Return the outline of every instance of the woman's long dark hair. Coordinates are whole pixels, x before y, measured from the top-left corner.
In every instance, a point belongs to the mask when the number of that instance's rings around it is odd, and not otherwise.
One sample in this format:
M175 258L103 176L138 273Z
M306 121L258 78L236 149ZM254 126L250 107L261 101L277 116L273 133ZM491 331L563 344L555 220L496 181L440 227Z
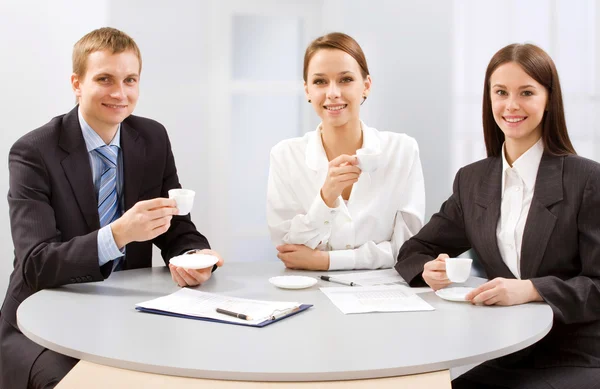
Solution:
M497 124L493 116L490 93L491 89L490 82L491 76L498 67L506 63L515 62L531 77L540 84L545 87L548 93L548 100L547 107L542 120L542 138L544 143L545 153L556 156L576 154L568 135L558 74L554 62L544 50L532 44L511 44L498 51L492 58L487 68L485 78L483 98L483 128L486 147L488 157L500 156L505 136Z

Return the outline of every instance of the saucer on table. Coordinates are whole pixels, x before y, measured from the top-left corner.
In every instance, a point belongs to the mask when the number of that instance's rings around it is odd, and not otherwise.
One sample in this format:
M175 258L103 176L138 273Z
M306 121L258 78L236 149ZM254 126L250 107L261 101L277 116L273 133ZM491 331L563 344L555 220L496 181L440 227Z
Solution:
M476 288L470 287L451 287L447 288L441 289L435 292L436 295L443 299L450 301L464 302L468 301L465 298L468 293Z
M312 277L302 276L278 276L272 277L269 280L270 283L280 288L287 289L301 289L311 287L317 283L317 279Z

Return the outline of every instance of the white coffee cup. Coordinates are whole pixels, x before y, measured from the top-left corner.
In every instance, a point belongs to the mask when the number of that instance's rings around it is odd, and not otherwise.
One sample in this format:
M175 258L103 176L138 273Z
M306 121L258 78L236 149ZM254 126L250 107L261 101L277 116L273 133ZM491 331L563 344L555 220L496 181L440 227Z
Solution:
M195 194L194 190L184 189L172 189L168 191L169 199L175 199L179 211L178 215L184 215L189 214L191 210L193 205Z
M451 281L456 283L460 283L464 282L469 278L472 264L472 259L468 258L446 258L445 260L447 277Z
M380 151L374 149L366 148L361 148L356 151L356 155L358 160L358 167L364 172L374 172L378 167L379 163Z

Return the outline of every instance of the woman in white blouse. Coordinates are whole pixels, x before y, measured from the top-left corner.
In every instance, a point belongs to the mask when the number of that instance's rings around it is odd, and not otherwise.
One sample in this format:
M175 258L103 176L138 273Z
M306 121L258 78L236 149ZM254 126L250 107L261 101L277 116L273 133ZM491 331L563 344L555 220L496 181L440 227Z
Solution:
M427 284L437 291L450 285L446 272L446 258L456 256L471 248L480 260L490 280L467 294L465 299L479 305L515 305L538 301L547 303L554 312L554 323L548 335L532 346L504 357L485 362L453 381L454 389L518 388L579 389L600 387L600 164L576 155L567 131L558 74L551 58L538 46L514 44L499 50L488 64L483 93L483 129L488 158L463 167L456 176L452 195L424 227L401 248L396 269L411 286Z
M304 86L307 99L322 120L316 130L302 137L281 141L271 150L267 202L267 219L272 239L279 252L278 256L288 268L313 270L372 269L392 267L403 242L415 234L423 225L425 201L423 175L416 141L407 135L380 131L367 126L360 119L360 107L369 95L372 81L362 49L354 39L343 33L330 33L315 40L307 48L304 60ZM371 155L356 157L359 149Z

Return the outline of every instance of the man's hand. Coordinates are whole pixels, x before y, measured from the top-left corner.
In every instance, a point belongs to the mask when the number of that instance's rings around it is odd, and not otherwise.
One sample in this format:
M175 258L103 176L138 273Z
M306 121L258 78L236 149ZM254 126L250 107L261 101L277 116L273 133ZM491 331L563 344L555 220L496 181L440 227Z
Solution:
M187 269L169 264L169 268L171 273L172 278L180 287L191 286L197 286L207 281L211 277L212 271L212 266L204 269ZM217 256L218 260L216 264L218 267L222 266L224 262L220 255L215 251L209 249L203 249L196 253Z
M276 247L278 251L277 257L284 263L286 267L291 269L314 270L329 270L329 253L315 249L314 250L304 245L285 244Z
M164 233L169 229L172 216L178 213L175 200L164 198L156 198L150 200L137 202L135 205L110 225L116 245L120 249L131 242L141 242L150 240Z

